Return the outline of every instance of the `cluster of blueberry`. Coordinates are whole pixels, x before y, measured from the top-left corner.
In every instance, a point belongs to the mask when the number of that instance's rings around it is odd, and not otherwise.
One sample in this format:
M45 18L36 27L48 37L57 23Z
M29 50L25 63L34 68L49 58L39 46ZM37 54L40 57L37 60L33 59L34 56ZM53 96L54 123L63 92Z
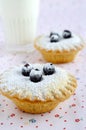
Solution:
M49 38L50 36L50 42L58 42L62 39L67 39L72 37L72 35L70 31L68 30L64 30L62 34L62 38L58 33L55 33L51 32Z
M43 75L51 75L55 73L55 68L53 64L52 63L48 63L43 66L43 72L37 68L38 69L34 69L31 65L27 63L27 64L24 65L22 69L22 75L25 76L29 76L31 81L34 82L38 82L42 80L43 79Z

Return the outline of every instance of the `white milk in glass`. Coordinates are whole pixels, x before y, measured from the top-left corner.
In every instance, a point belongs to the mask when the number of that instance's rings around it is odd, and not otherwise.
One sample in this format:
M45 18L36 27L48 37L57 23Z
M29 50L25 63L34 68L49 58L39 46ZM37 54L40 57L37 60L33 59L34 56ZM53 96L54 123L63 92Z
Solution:
M36 35L37 22L39 11L39 0L0 0L0 13L3 23L5 39L6 44L13 45L11 44L15 45L14 44L20 45L21 43L21 45L29 43L32 43Z

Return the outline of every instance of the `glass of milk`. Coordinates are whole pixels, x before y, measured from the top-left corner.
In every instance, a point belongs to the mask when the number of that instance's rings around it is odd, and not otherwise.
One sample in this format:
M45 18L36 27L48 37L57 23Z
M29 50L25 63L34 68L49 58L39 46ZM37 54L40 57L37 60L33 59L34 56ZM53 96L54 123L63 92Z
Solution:
M0 15L2 19L3 23L5 39L5 42L6 44L11 46L12 45L24 45L28 43L32 43L36 35L37 23L38 16L39 12L39 6L40 0L0 0Z

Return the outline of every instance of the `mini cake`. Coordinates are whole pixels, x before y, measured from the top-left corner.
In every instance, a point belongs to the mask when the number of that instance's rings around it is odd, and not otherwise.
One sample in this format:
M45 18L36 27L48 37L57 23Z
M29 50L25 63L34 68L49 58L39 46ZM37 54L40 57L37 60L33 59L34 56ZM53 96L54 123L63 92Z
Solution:
M78 52L82 49L84 45L83 41L78 35L74 34L68 30L64 30L62 34L61 35L57 33L50 33L49 37L48 35L46 36L40 36L36 39L34 44L35 48L39 50L42 54L46 61L54 63L59 63L72 62L70 61L74 60L75 57Z
M46 63L48 64L26 64L22 66L17 66L6 71L2 74L0 76L0 92L5 96L12 100L18 107L21 110L30 113L34 113L34 114L47 112L52 110L53 109L61 102L62 102L70 97L74 92L77 86L76 80L75 77L70 74L66 71L62 69L57 67L50 63Z

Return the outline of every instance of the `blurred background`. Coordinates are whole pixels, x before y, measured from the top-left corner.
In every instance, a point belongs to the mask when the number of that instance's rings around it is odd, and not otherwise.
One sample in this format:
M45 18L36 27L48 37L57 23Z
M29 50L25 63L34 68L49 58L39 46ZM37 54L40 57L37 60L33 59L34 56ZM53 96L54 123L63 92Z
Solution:
M64 0L66 1L62 0L41 0L40 15L38 23L38 34L43 33L47 33L47 32L55 30L55 31L67 29L75 31L75 32L81 34L85 39L86 37L86 0Z
M51 31L56 31L58 32L60 30L68 29L80 34L80 35L84 37L85 40L86 38L86 0L64 0L66 1L62 0L41 0L40 9L40 11L38 23L37 35L41 34L42 33L47 33ZM0 20L0 40L1 44L3 40L3 30L1 21L1 17Z

